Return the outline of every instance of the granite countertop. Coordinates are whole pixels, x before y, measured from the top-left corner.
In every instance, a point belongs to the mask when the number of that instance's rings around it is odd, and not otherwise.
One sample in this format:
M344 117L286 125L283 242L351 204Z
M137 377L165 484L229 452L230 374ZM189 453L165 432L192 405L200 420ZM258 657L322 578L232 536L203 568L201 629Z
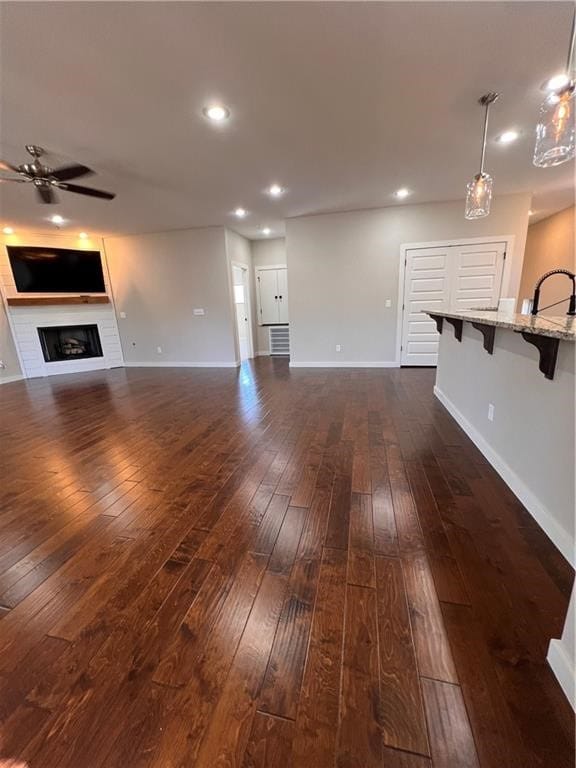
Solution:
M576 342L576 316L558 316L550 317L514 314L491 310L479 310L471 309L458 312L434 311L425 313L434 316L457 319L519 331Z

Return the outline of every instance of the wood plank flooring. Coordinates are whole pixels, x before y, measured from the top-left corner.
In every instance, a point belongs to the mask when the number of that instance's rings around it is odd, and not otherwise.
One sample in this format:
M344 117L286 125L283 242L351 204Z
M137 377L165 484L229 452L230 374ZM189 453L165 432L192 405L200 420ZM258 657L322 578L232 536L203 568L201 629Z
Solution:
M0 387L0 759L14 759L31 768L465 768L573 768L573 715L545 660L549 639L560 636L574 573L433 395L434 370L290 370L286 361L261 358L239 370L124 369L14 383Z

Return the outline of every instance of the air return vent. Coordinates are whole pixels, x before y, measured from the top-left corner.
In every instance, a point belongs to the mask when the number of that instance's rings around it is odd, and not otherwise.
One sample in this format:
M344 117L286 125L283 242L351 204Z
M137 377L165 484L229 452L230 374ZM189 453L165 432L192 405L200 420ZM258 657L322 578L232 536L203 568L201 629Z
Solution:
M288 324L283 326L272 326L269 328L270 348L270 354L276 356L289 356L290 352L289 329Z

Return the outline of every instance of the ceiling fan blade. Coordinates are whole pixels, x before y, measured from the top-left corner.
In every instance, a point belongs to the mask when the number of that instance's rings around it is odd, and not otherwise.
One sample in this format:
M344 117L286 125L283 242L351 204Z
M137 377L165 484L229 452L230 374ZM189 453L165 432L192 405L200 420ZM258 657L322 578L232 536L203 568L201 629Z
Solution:
M103 199L110 200L114 199L116 195L112 193L92 188L90 188L73 184L63 183L58 183L56 186L60 189L71 192Z
M51 186L45 185L40 186L36 186L36 189L40 202L46 204L53 204L57 202L56 196Z
M6 161L0 160L0 171L19 173L19 171L18 167L14 166Z
M94 171L86 166L78 164L73 164L73 165L62 167L51 172L50 176L59 181L65 181L83 176L94 174Z

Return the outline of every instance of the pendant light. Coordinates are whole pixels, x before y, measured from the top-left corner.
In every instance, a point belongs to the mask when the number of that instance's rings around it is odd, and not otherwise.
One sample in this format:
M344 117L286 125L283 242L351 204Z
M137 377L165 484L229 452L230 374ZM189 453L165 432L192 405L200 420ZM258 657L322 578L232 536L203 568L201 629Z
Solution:
M480 165L479 173L475 175L473 180L467 186L467 191L465 211L465 218L472 220L489 215L492 195L493 181L492 177L488 174L484 172L484 165L487 136L489 109L500 95L494 92L490 92L480 97L479 102L485 109Z
M576 12L574 13L566 69L564 78L560 77L561 85L550 93L541 105L538 124L536 128L536 141L533 159L534 165L538 167L549 167L559 165L574 158L576 153L575 103L576 79L574 56L576 20Z

